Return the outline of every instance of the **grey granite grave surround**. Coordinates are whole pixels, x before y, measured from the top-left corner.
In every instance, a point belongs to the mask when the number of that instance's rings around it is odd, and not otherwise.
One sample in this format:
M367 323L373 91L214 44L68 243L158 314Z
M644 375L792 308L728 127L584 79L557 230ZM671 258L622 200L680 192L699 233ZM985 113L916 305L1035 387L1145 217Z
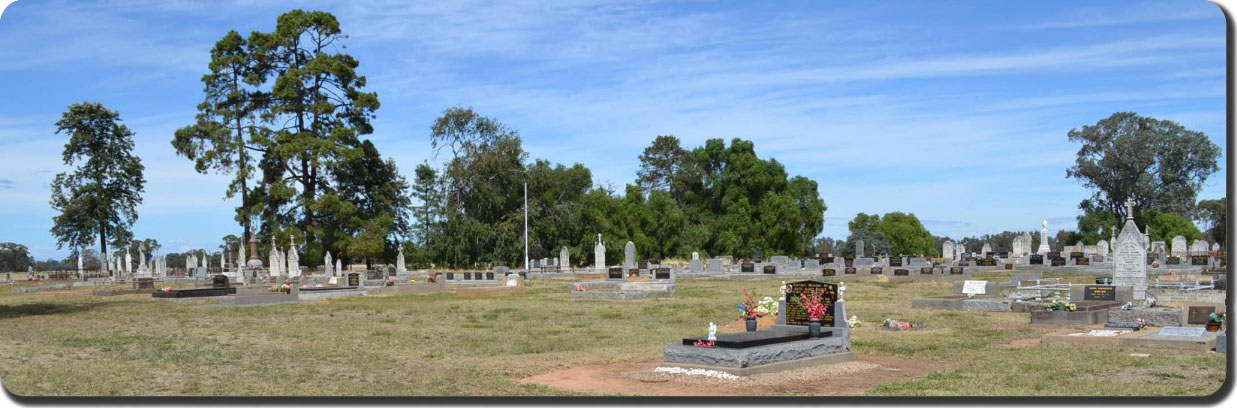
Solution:
M1226 353L1227 355L1228 349L1227 344L1226 333L1221 333L1217 336L1216 341L1215 350L1220 353Z
M597 281L599 282L581 282L570 285L571 289L570 299L633 300L673 297L675 288L675 283L666 281L652 282ZM585 289L579 292L574 289L576 285L580 286Z
M1138 318L1142 318L1146 320L1148 325L1157 327L1172 326L1180 324L1181 317L1183 312L1181 308L1173 308L1155 307L1151 308L1138 307L1127 310L1115 309L1109 309L1109 322L1113 323L1120 322L1133 322Z
M701 368L720 371L742 376L793 369L802 367L852 361L854 356L850 349L850 340L849 329L841 328L821 328L822 334L832 332L832 336L744 348L701 347L679 344L671 344L664 347L663 367Z

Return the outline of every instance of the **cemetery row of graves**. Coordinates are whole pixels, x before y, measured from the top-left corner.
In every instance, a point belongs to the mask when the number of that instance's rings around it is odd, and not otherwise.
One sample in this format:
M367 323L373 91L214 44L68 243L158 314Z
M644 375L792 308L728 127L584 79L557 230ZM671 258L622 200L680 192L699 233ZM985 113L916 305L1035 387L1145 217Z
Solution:
M803 259L757 254L741 259L722 257L675 262L641 258L627 241L620 264L607 264L602 236L595 245L595 268L562 268L570 259L538 260L533 268L460 271L405 270L401 255L393 267L367 271L299 268L294 255L271 254L269 265L251 256L245 264L219 271L189 267L189 276L173 277L142 262L131 275L105 278L54 276L38 280L8 280L14 289L0 297L0 313L6 360L19 362L0 373L10 391L27 395L1006 395L1209 395L1224 381L1227 272L1224 254L1211 251L1157 252L1131 219L1112 243L1063 251L1016 241L1015 251L967 253L947 242L943 257L866 256L858 243L855 255ZM149 382L116 382L113 369L138 374ZM1131 384L1120 389L1096 386L1109 375ZM992 389L979 390L967 385L979 378L992 382ZM491 384L468 384L474 378L491 378ZM291 378L297 381L261 382L261 378Z

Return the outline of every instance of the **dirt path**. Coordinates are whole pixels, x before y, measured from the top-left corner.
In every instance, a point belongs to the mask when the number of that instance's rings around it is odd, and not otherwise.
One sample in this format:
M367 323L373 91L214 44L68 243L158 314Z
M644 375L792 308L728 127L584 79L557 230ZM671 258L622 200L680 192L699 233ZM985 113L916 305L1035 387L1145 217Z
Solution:
M730 380L688 375L663 373L651 371L660 365L660 360L654 360L568 367L537 375L520 379L521 383L540 384L563 390L605 395L690 396L757 395L782 394L843 395L860 395L870 388L885 383L910 380L926 373L957 367L963 363L908 359L877 356L857 356L855 361L844 363L804 368L775 373L753 375L739 380Z

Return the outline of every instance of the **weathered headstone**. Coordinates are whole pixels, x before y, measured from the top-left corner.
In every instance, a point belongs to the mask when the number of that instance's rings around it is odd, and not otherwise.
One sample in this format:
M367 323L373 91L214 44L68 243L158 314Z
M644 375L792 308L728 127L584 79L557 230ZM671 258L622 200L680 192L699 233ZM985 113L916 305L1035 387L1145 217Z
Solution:
M1188 252L1187 245L1187 239L1184 237L1179 235L1172 238L1171 243L1171 252L1173 256L1179 257L1183 257L1187 256Z
M719 258L713 258L708 260L706 271L711 273L716 272L722 272L723 264L723 260Z
M633 242L628 240L624 247L625 260L624 265L625 267L632 268L636 267L636 250Z
M1042 224L1040 245L1035 252L1042 254L1051 251L1048 242L1048 235L1047 224L1046 220L1043 220Z
M559 268L566 269L570 269L570 255L569 250L567 246L562 246L559 253L558 264Z
M953 242L947 239L942 245L942 258L949 260L953 260L955 257L955 246Z
M692 259L689 263L689 271L693 273L699 273L703 271L703 262L699 259Z
M1114 270L1113 277L1114 285L1121 286L1133 286L1133 298L1139 300L1145 299L1147 286L1147 274L1145 261L1147 249L1144 245L1144 238L1133 219L1128 217L1114 245ZM1132 200L1125 204L1131 209L1126 214L1132 214Z
M1205 255L1209 252L1210 246L1208 242L1204 240L1199 239L1194 241L1191 245L1190 250L1190 255Z
M855 248L854 247L855 257L857 258L861 258L865 256L865 247L864 249L865 244L863 240L856 240L854 244Z
M1109 254L1110 247L1109 249L1109 243L1105 240L1101 240L1096 244L1097 248L1097 254L1105 257Z
M324 275L329 277L336 276L333 270L332 257L329 251L324 254L324 266L323 264Z
M981 248L981 253L980 251L981 256L988 256L990 251L992 253L992 249L990 244L986 243L984 243Z
M605 247L602 241L601 234L598 234L598 238L594 248L594 253L595 257L594 262L594 270L598 273L602 272L606 268L605 257Z

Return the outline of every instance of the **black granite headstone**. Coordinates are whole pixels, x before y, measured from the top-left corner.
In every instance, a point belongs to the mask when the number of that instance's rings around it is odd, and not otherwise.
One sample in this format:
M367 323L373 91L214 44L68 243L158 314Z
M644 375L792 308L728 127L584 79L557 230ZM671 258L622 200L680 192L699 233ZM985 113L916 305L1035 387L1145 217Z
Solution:
M1084 300L1111 301L1116 301L1116 292L1114 286L1106 285L1085 285L1083 294Z
M921 267L920 270L920 274L933 274L933 267Z
M776 266L774 265L765 265L763 268L763 273L766 274L775 274L776 272Z
M486 272L486 274L485 275L487 280L494 280L494 273L492 272Z
M1027 263L1034 265L1043 265L1044 263L1044 255L1038 254L1032 254L1029 258L1029 262Z
M212 288L225 288L229 287L229 280L227 276L223 275L214 275L212 282Z
M670 268L666 267L659 267L654 270L654 279L670 279Z
M837 285L832 283L808 280L808 281L792 282L787 284L787 291L785 299L786 309L786 325L808 326L809 317L800 300L800 294L810 290L823 290L821 303L828 308L825 315L821 319L821 327L834 327L834 303L837 297Z
M455 275L453 272L449 272L447 273L446 274L446 279L449 280L455 280Z
M348 286L352 287L356 287L360 285L360 277L359 273L353 273L347 274L347 282Z
M894 275L897 276L909 276L909 270L905 269L895 269L894 271Z
M845 268L844 269L844 274L856 274L857 272L856 268L852 267L847 267Z
M960 275L964 274L964 268L962 267L951 267L949 273L952 275Z
M754 272L754 263L748 262L746 262L741 264L741 272L749 273Z
M608 279L623 279L623 267L612 267L608 269Z
M836 276L836 269L830 268L824 268L822 271L822 276Z
M896 256L894 257L890 257L889 260L889 266L894 267L899 267L903 265L902 257L900 256Z
M1191 257L1191 265L1200 266L1204 266L1208 265L1208 255L1195 255Z

